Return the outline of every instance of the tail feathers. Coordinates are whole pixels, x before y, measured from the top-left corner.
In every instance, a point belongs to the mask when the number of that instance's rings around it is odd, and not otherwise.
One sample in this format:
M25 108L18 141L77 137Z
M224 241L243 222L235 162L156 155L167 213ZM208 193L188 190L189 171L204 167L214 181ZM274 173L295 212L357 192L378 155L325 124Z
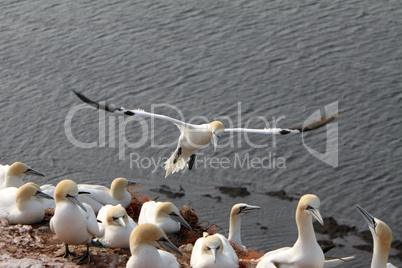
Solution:
M184 169L185 168L190 156L186 155L183 155L183 154L179 156L176 163L174 163L175 155L176 157L177 150L176 150L165 163L165 169L166 171L165 178L172 173L172 174Z

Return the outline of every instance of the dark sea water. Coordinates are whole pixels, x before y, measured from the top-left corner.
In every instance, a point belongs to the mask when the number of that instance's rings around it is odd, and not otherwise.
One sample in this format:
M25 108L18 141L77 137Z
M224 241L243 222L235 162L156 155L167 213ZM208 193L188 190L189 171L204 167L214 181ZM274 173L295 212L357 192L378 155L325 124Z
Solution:
M261 210L243 218L242 233L243 241L248 247L266 251L293 244L297 237L294 215L298 197L312 192L321 198L320 210L323 217L334 217L338 222L365 231L369 228L354 206L358 204L388 224L393 231L394 240L402 240L402 141L401 137L402 109L402 1L225 1L0 1L0 116L2 124L0 131L1 164L21 161L46 174L46 178L26 177L40 184L49 183L55 184L63 179L72 179L80 183L93 183L107 185L115 178L121 176L140 183L142 192L150 197L173 201L180 209L186 203L196 210L200 218L227 229L229 213L233 204L240 202L261 206ZM276 120L280 128L302 123L318 110L324 114L326 106L337 107L342 114L332 125L303 135L269 136L254 134L226 134L221 140L221 147L214 153L212 144L200 150L195 169L171 175L165 179L161 161L174 151L179 132L173 124L158 120L121 117L102 113L84 106L71 90L79 91L96 100L105 100L129 108L141 108L195 123L220 119L226 126L260 128L271 127ZM331 256L356 255L356 259L342 267L370 267L371 253L353 247L368 244L358 236L352 235L332 240L338 247L331 251ZM310 154L305 145L321 153L325 153L327 140L331 140L328 159L337 160L330 165ZM233 197L220 191L221 186L246 188L248 194ZM165 185L174 191L184 190L185 196L175 199L155 190ZM283 190L296 201L283 200L265 194ZM90 148L84 148L69 140L69 135ZM394 265L402 267L402 259L390 258ZM317 234L318 240L331 240L327 235ZM392 249L390 255L395 255L399 251Z

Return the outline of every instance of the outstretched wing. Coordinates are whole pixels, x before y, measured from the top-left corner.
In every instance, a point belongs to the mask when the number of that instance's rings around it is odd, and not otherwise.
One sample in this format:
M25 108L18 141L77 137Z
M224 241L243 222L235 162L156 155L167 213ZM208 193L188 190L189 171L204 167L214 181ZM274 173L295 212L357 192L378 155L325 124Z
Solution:
M339 113L336 114L322 117L321 119L308 124L307 125L301 124L297 126L288 128L270 128L260 129L238 128L233 128L225 129L225 132L245 132L249 133L270 134L283 135L291 133L297 134L300 133L313 130L321 127L329 123L339 116Z
M190 124L170 117L163 115L146 112L143 110L138 109L130 110L126 109L123 107L116 107L116 105L107 103L108 102L100 102L94 101L88 98L84 95L78 92L74 91L73 91L82 101L98 109L101 109L110 112L118 114L122 114L130 116L137 116L155 118L160 119L174 123L181 131L181 127L185 127L194 128L196 127L196 125Z

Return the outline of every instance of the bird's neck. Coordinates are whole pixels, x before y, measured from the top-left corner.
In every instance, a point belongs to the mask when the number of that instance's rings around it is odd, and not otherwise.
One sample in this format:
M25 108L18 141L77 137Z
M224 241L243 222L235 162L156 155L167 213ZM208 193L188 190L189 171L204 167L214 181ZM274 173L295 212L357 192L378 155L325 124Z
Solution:
M312 216L304 211L305 210L297 209L296 212L296 219L298 231L298 241L303 243L305 242L310 244L311 242L317 243L315 234L312 222Z
M6 174L5 179L5 183L6 187L17 187L17 188L23 185L23 181L21 180L20 176L19 176L12 174Z
M232 216L230 217L229 230L229 234L228 239L231 243L232 242L241 247L242 246L241 235L241 217Z
M378 239L373 237L374 243L373 256L371 264L371 268L387 267L388 256L390 249L390 243L383 242Z
M158 253L158 251L156 247L152 245L145 243L143 243L137 242L130 246L132 256L133 255L136 255L141 254L141 255L146 253L147 256L153 255L153 254L157 255Z
M30 205L29 201L31 200L28 199L18 199L17 201L16 199L16 204L19 211L23 211L27 210L30 206L28 205Z
M112 197L115 199L120 200L118 199L123 199L124 197L124 190L120 188L116 187L111 187L110 192Z

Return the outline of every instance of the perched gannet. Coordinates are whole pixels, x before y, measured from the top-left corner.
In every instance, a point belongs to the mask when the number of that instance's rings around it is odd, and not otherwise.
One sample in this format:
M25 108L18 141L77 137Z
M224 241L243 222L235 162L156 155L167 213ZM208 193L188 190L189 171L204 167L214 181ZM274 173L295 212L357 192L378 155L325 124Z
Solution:
M239 267L238 262L238 258L233 248L228 241L223 235L219 234L209 235L206 233L204 233L204 237L199 238L194 245L191 256L190 265L194 268L235 268Z
M10 187L6 188L0 190L0 219L7 219L9 224L32 224L41 222L43 220L45 213L45 207L41 204L40 199L44 198L48 199L52 199L52 197L40 191L38 186L33 185L33 183L27 183L18 188L14 187Z
M230 215L229 232L228 241L233 243L237 245L239 247L245 250L246 250L246 246L242 245L241 236L241 220L243 216L249 213L258 209L260 209L260 207L256 206L252 206L242 203L238 203L240 204L235 204L232 208Z
M392 232L388 225L382 221L376 218L371 215L364 209L356 204L356 207L363 217L367 223L372 234L374 244L372 261L371 264L371 268L397 268L393 265L391 263L387 263L392 240Z
M78 184L78 190L81 192L87 192L91 194L87 195L78 195L81 202L89 204L93 209L97 213L104 206L108 204L112 205L116 205L121 204L125 209L130 205L132 198L131 194L127 191L127 187L136 184L124 178L115 178L111 184L111 188L109 189L106 187L101 185L83 184Z
M265 134L276 134L283 135L291 133L299 133L304 132L318 128L327 124L336 118L338 114L323 117L319 120L311 123L305 126L301 125L289 128L271 128L259 129L237 128L225 128L223 124L219 121L214 121L208 124L197 125L188 123L163 115L146 112L138 109L128 110L123 107L119 108L112 104L100 103L89 99L82 94L74 91L74 92L82 101L99 109L105 110L109 112L131 116L138 116L156 118L171 122L179 128L181 134L175 151L165 163L166 177L171 173L177 172L184 169L187 164L189 170L191 170L195 162L195 152L200 148L206 145L212 140L215 152L219 141L219 140L225 132L241 132Z
M106 205L100 209L97 218L98 219L99 231L98 241L105 247L112 248L129 248L130 246L129 241L130 235L132 231L137 225L132 218L128 216L126 210L120 205L113 206L111 205Z
M54 185L50 184L45 184L41 186L40 185L40 190L45 193L53 197L54 197L55 187ZM55 208L55 203L54 199L52 200L46 199L41 201L45 208Z
M25 164L21 162L14 162L11 166L9 165L0 165L0 189L2 189L8 187L19 187L23 185L24 183L21 178L24 175L32 175L36 176L45 177L42 173L35 171Z
M137 226L132 232L130 236L130 246L131 256L126 266L128 268L179 268L180 266L173 254L158 249L155 247L161 247L177 254L182 255L181 251L171 243L161 228L153 224L146 223Z
M300 199L296 210L296 220L298 231L298 238L293 247L282 248L266 253L261 259L256 268L277 267L302 268L302 267L319 268L324 267L324 254L321 248L317 242L312 223L312 215L322 224L324 223L319 211L320 201L318 197L311 194L306 194Z
M102 207L108 204L112 205L116 205L121 204L125 208L127 208L131 202L131 194L127 191L127 187L136 183L132 182L124 178L115 178L111 184L111 189L101 185L85 184L78 184L79 195L79 199L82 203L86 203L91 206L96 214L97 214ZM54 195L55 188L56 187L50 184L46 184L41 186L41 190L46 193L52 196ZM46 202L48 207L52 207L50 202ZM79 194L81 193L90 193L88 194Z
M180 224L186 228L192 230L190 226L184 219L181 215L177 207L173 203L169 202L162 202L148 201L142 205L138 221L139 225L146 223L152 223L158 225L165 233L169 234L174 233L180 231Z
M92 209L89 205L81 203L78 198L78 188L75 182L71 180L63 180L57 184L54 195L54 197L56 204L54 216L50 219L50 227L59 239L65 243L65 253L59 256L72 259L77 259L77 264L85 263L90 263L89 244L93 236L99 236L99 229L95 215ZM87 243L87 249L86 254L73 258L72 258L71 253L68 248L68 244L78 245L77 244Z

